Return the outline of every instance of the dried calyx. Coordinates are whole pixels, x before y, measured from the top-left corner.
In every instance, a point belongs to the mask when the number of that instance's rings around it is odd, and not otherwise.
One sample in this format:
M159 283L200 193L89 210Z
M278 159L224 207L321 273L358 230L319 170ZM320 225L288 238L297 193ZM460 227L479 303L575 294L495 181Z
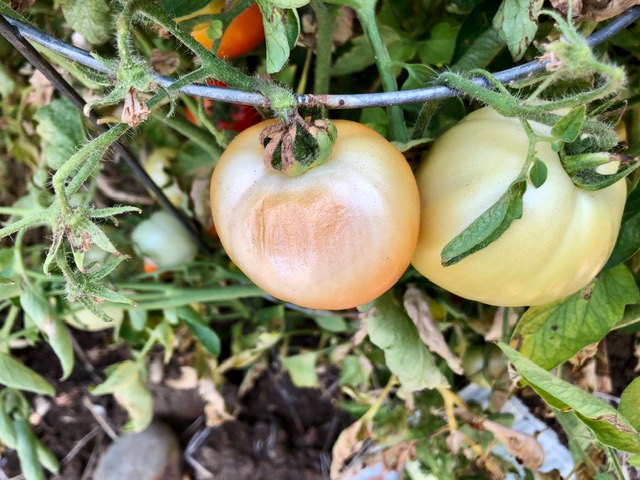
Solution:
M329 158L332 147L337 137L337 131L332 122L323 116L318 115L305 118L297 110L284 121L269 125L261 133L260 140L264 148L264 161L268 168L276 170L291 176L299 176L311 168L323 163Z

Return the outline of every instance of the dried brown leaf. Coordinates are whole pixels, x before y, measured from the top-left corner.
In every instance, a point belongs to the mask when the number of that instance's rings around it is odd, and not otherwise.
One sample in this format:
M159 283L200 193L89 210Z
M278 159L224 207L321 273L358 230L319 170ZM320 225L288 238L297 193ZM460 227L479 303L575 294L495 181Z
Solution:
M572 17L577 20L582 21L591 21L600 22L617 16L633 6L640 4L640 0L611 0L607 1L597 0L572 0ZM551 0L552 6L564 14L567 14L569 4L568 0Z
M359 420L354 423L341 432L332 449L332 458L330 476L330 480L340 480L342 471L350 458L358 454L363 448L367 439L371 438L371 429L370 425Z
M486 342L491 343L501 341L503 336L505 307L499 307L495 313L491 327L484 333L484 338ZM511 307L509 310L506 328L510 331L514 328L519 318L520 312Z
M171 75L177 70L180 65L180 57L178 53L174 51L164 51L157 49L153 49L150 60L152 68L161 74L166 75Z
M125 123L132 127L137 126L148 118L150 112L145 102L140 100L138 96L138 92L132 87L125 96L121 120Z
M419 289L413 286L409 286L404 296L404 306L408 315L417 327L420 338L430 351L438 355L445 360L453 372L459 375L464 373L461 363L461 359L450 350L442 333L433 319L430 309L425 296Z
M508 452L516 458L523 466L532 470L539 469L544 462L545 456L544 450L536 438L531 435L516 431L491 420L485 419L480 425L485 430L493 434L500 442L504 444Z

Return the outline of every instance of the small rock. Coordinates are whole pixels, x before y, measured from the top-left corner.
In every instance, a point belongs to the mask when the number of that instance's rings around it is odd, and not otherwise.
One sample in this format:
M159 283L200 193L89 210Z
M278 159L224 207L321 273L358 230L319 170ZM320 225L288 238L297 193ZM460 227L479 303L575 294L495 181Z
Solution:
M126 434L117 439L107 450L100 460L94 475L94 480L179 480L181 476L181 452L178 440L173 430L163 423L155 420L146 430L138 433Z

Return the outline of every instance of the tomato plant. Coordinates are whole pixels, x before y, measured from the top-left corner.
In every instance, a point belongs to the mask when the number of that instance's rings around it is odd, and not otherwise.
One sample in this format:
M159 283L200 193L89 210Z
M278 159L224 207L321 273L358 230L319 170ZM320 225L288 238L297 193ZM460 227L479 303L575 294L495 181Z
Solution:
M266 122L245 130L231 142L214 170L211 183L211 204L214 223L227 254L248 277L266 292L276 297L308 308L343 309L366 303L389 289L402 275L409 263L418 235L419 204L417 187L411 170L403 157L386 139L367 127L351 121L335 121L338 137L328 161L294 178L265 167L259 136Z
M251 51L264 42L265 38L261 12L257 4L253 4L231 22L221 38L218 46L217 55L222 58L234 58L245 54ZM209 23L196 26L190 34L200 43L210 51L213 47L213 40L207 35L207 31L210 27ZM216 0L205 8L197 13L201 15L208 14L216 14L221 12L224 6L224 0Z
M586 191L575 186L562 167L559 156L547 142L537 142L537 156L548 168L547 180L538 188L529 184L524 195L522 218L514 222L497 240L454 265L441 266L441 252L446 245L499 199L518 175L527 157L529 140L519 121L501 116L491 109L483 109L472 113L438 139L425 157L416 174L421 196L421 229L417 248L412 263L419 272L438 285L460 296L489 304L505 306L520 306L545 304L572 294L587 285L599 272L611 253L617 237L626 196L626 183L622 180L600 191ZM532 124L538 134L548 134L548 128Z

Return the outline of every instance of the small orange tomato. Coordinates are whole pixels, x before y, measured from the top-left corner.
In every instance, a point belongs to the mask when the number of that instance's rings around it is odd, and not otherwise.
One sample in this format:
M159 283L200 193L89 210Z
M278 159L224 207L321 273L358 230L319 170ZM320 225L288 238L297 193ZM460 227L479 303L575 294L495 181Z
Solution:
M257 4L253 4L232 21L225 31L220 41L217 52L217 56L224 58L234 58L245 54L251 51L264 42L265 38L264 29L262 21L262 15ZM191 33L192 37L210 51L213 46L213 40L207 36L207 31L211 26L208 24L197 25ZM205 14L214 14L219 13L224 5L224 0L217 0L198 13Z

